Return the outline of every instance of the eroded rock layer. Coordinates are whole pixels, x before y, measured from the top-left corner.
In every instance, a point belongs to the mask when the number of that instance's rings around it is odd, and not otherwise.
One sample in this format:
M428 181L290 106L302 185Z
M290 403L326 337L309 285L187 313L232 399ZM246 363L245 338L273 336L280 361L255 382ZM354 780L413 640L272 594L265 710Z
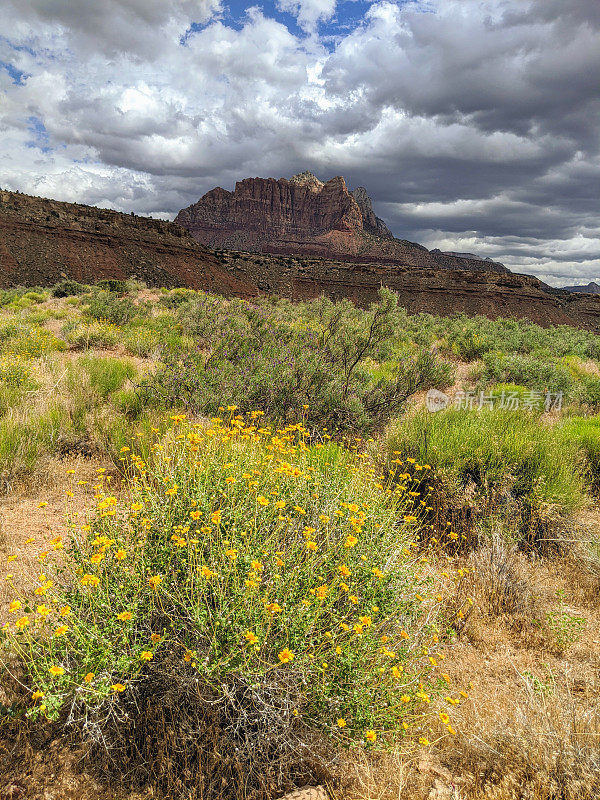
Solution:
M86 283L93 283L104 278L137 278L155 286L185 286L241 296L251 296L256 290L250 285L242 282L223 268L208 249L200 245L180 226L170 222L124 214L109 210L61 202L0 190L0 285L50 285L66 277Z
M508 273L454 269L453 255L439 254L449 259L444 268L418 268L390 263L363 263L293 255L284 256L251 252L213 251L201 246L177 224L100 209L0 191L0 286L27 285L50 285L66 277L90 284L100 279L137 277L151 285L189 287L244 298L275 294L297 301L325 295L333 299L347 298L364 307L374 300L381 285L398 292L400 303L410 312L426 312L443 315L460 312L497 317L527 318L542 325L568 324L600 332L600 295L576 293L552 289L533 277Z
M507 317L528 319L545 327L564 324L600 332L600 296L572 293L558 289L553 289L532 276L509 273L473 272L454 269L418 269L378 264L352 264L347 262L301 257L284 257L246 252L221 251L216 254L225 269L240 279L255 284L262 294L275 294L297 301L312 299L324 295L334 300L345 298L365 307L375 300L380 287L388 287L398 294L400 304L411 313L424 312L443 316L458 313L487 316L491 318Z
M394 238L384 222L374 214L371 201L363 186L350 193L343 178L338 176L324 183L306 171L290 179L250 178L237 182L233 193L218 187L205 194L198 202L179 212L175 220L188 230L200 242L211 247L276 254L312 256L363 263L384 263L388 265L457 269L477 271L509 272L505 267L497 262L428 250L419 244Z

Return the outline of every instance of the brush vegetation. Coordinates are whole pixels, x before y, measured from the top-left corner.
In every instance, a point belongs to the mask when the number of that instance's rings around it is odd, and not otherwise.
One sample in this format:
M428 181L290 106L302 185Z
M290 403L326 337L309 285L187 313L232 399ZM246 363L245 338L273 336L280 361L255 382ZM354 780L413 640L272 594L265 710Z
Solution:
M272 797L307 783L322 782L351 797L426 797L434 784L396 783L405 768L373 777L391 759L409 759L425 748L439 769L459 776L465 798L595 798L600 760L597 707L568 671L586 662L600 577L599 526L578 527L600 491L600 336L564 326L547 330L526 321L407 314L387 290L366 310L324 299L295 304L276 298L233 300L185 289L151 291L133 282L105 281L93 287L66 280L52 288L16 288L0 292L0 488L9 495L41 481L50 462L101 464L92 488L69 468L65 529L51 532L42 550L10 552L0 620L5 684L2 718L8 738L41 728L60 738L67 730L86 747L86 767L103 779L171 798ZM519 705L509 717L507 701L482 717L468 699L472 671L484 686L495 651L490 642L501 635L498 652L540 651L539 664L512 676L504 690ZM503 400L429 413L423 403L429 388ZM15 746L0 764L10 771L25 753ZM12 561L30 564L28 583L13 575ZM546 409L543 396L562 392L562 407ZM71 506L77 492L87 492L85 514ZM474 668L460 661L466 652L478 653Z

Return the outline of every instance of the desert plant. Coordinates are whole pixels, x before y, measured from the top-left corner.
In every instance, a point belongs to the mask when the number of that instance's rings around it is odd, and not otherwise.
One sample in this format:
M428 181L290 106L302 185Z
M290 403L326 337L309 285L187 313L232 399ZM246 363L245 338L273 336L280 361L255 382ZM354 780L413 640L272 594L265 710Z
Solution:
M424 410L411 413L391 425L386 436L386 448L390 463L398 452L402 458L411 457L432 466L442 494L449 492L448 504L456 506L465 503L469 523L494 511L509 513L520 527L521 547L530 544L542 548L549 546L548 526L557 518L568 514L581 507L585 499L585 465L580 449L535 415L516 411L484 408L474 412L451 408L431 414Z
M307 431L299 423L278 431L258 427L258 414L246 419L234 415L225 423L215 418L209 428L183 425L181 416L174 417L175 426L143 459L124 446L121 455L129 461L130 498L124 506L106 487L98 495L96 511L83 526L72 527L72 538L54 537L52 546L64 549L58 574L48 564L32 595L14 597L10 622L3 629L4 643L23 660L33 694L29 715L59 716L62 709L111 747L118 741L123 748L113 753L122 773L130 758L138 764L141 750L153 770L165 736L178 743L173 757L191 770L162 772L163 789L189 797L228 792L223 780L244 774L245 786L262 795L333 767L324 757L341 744L380 745L410 731L417 735L433 713L430 702L446 685L428 648L435 638L435 588L411 547L413 523L401 496L380 485L363 461L337 444L305 444ZM142 715L146 699L158 724L157 737L147 728L141 737L135 719ZM222 752L236 753L235 758L210 762L216 735ZM201 763L204 785L197 783Z
M450 369L431 352L417 349L381 376L373 368L373 362L391 355L398 299L389 292L382 292L380 300L366 313L346 302L337 304L323 300L312 308L312 317L280 320L278 308L254 307L240 301L227 303L226 312L218 300L202 295L180 307L179 316L183 326L199 340L195 352L165 354L163 367L144 384L147 395L170 407L179 405L198 412L213 413L229 399L246 411L258 405L272 418L286 421L302 410L307 424L360 431L373 429L402 408L407 399L419 389L447 383Z
M119 328L115 325L105 322L96 321L89 323L81 322L74 327L68 326L66 333L67 342L77 348L81 348L86 349L96 347L112 347L118 343L120 336Z
M80 363L89 376L90 384L95 391L103 398L107 398L112 393L122 388L125 382L133 378L136 372L134 366L127 360L116 358L83 357Z
M90 288L73 280L67 279L54 285L51 291L53 297L57 298L61 298L80 295L87 291Z
M121 326L129 322L138 314L138 310L130 298L126 297L117 297L115 293L110 291L93 291L89 297L87 308L87 313L94 319L111 323L118 326Z

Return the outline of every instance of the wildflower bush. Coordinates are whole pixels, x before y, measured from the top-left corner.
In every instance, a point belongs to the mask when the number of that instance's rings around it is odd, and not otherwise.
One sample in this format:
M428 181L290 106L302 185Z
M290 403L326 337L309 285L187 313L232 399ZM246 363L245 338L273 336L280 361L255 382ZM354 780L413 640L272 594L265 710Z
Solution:
M30 361L18 355L5 355L0 358L0 382L3 386L14 387L20 387L24 389L31 389L34 385L33 369Z
M163 789L193 797L201 767L204 794L227 795L222 773L243 778L246 787L264 795L335 768L334 751L341 745L389 746L401 735L422 736L431 716L454 733L445 705L459 702L448 696L439 707L435 698L450 691L436 648L437 613L442 604L430 570L415 553L416 514L406 514L405 487L381 480L362 454L325 440L309 443L306 429L299 423L273 432L255 414L213 420L209 427L185 424L180 415L143 457L122 447L131 494L123 505L100 477L96 489L96 510L82 527L73 526L71 540L56 536L50 546L59 551L58 567L50 567L48 552L40 554L40 575L30 596L15 595L3 633L4 644L23 663L31 693L29 715L76 720L110 749L119 743L120 771L127 757L154 770L165 741L177 741L168 780L162 772ZM211 760L211 747L231 756Z

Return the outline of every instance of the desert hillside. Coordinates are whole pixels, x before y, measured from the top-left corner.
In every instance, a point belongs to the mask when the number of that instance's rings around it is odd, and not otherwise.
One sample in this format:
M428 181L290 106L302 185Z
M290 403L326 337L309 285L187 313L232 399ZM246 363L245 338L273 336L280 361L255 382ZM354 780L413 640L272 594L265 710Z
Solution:
M309 300L323 295L333 300L347 299L364 308L375 300L381 285L391 289L398 295L399 303L411 313L483 315L492 318L505 317L524 318L544 326L567 324L595 331L600 327L600 300L598 296L552 289L533 276L513 274L480 259L428 251L424 248L379 235L376 242L408 247L409 256L400 263L380 250L375 258L352 257L334 250L323 251L319 257L301 254L307 251L297 241L286 256L271 253L220 249L214 250L197 242L178 224L87 206L59 202L5 191L0 193L0 286L50 286L62 279L96 283L101 280L142 279L148 286L169 287L180 286L213 292L228 297L247 298L272 295L296 301ZM361 225L374 228L378 222L361 194L352 195L344 188L353 218L362 220ZM255 213L257 236L265 237L265 227L273 224L264 208ZM196 209L194 219L212 219L206 209ZM246 229L253 230L251 217L243 210ZM228 240L228 246L248 246L248 242ZM310 191L302 182L298 189Z
M0 291L0 446L2 582L0 586L1 662L0 791L2 798L272 798L308 785L314 798L400 798L404 800L531 800L596 798L599 784L598 638L600 433L600 336L568 326L547 327L506 319L408 315L385 290L368 309L322 299L296 303L267 297L250 302L187 289L158 289L115 281L92 287L65 280L50 289Z

